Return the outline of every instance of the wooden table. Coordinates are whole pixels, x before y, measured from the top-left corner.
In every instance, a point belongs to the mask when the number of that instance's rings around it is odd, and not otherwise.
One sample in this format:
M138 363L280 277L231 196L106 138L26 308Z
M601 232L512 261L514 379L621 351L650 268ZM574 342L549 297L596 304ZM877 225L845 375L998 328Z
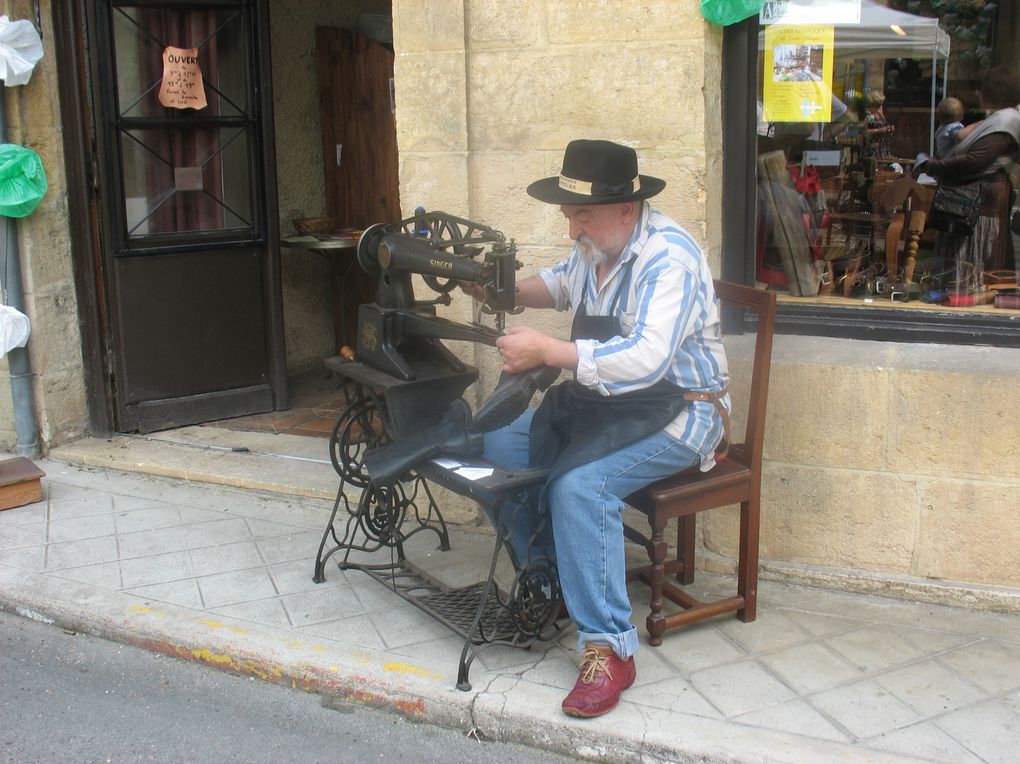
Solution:
M351 272L357 260L357 245L360 237L319 238L313 235L286 237L281 242L281 247L294 250L303 250L316 253L327 260L330 271L330 282L336 349L344 345L354 347L356 343L357 311L360 304L358 297L351 288Z

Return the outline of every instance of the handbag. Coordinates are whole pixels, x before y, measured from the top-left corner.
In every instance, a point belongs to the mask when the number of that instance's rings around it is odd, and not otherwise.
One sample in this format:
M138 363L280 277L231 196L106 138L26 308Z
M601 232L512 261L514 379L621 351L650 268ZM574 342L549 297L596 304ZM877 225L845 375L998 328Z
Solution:
M926 228L945 232L955 235L969 236L973 233L980 211L984 183L977 182L966 185L956 186L941 184L936 189L926 223Z

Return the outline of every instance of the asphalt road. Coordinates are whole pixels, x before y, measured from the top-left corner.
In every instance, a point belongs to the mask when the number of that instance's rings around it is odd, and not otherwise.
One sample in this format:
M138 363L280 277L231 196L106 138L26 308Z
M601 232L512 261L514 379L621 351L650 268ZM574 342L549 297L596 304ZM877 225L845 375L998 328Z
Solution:
M562 764L572 760L524 747L481 741L458 731L414 723L396 715L348 704L323 705L321 697L229 674L131 647L0 612L0 762L15 764L63 762L235 762L299 764L305 762L412 762L416 764L494 761L516 764L546 762Z

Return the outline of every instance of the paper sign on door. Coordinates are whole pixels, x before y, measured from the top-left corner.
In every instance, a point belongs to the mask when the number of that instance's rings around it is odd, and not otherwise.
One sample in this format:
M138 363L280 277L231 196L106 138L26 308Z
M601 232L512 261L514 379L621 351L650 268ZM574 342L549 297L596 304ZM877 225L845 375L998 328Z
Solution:
M158 97L161 104L169 108L181 108L201 109L207 107L207 102L202 74L198 61L198 48L185 49L168 46L163 50L163 76Z

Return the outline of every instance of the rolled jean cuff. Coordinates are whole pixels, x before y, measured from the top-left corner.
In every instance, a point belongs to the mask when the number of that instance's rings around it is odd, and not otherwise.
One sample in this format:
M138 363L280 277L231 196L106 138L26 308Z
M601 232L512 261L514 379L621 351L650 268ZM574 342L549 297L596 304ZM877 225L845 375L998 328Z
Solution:
M625 659L636 653L640 644L636 626L629 630L621 634L605 634L578 632L578 645L577 649L579 653L584 651L586 643L609 644L618 657Z

